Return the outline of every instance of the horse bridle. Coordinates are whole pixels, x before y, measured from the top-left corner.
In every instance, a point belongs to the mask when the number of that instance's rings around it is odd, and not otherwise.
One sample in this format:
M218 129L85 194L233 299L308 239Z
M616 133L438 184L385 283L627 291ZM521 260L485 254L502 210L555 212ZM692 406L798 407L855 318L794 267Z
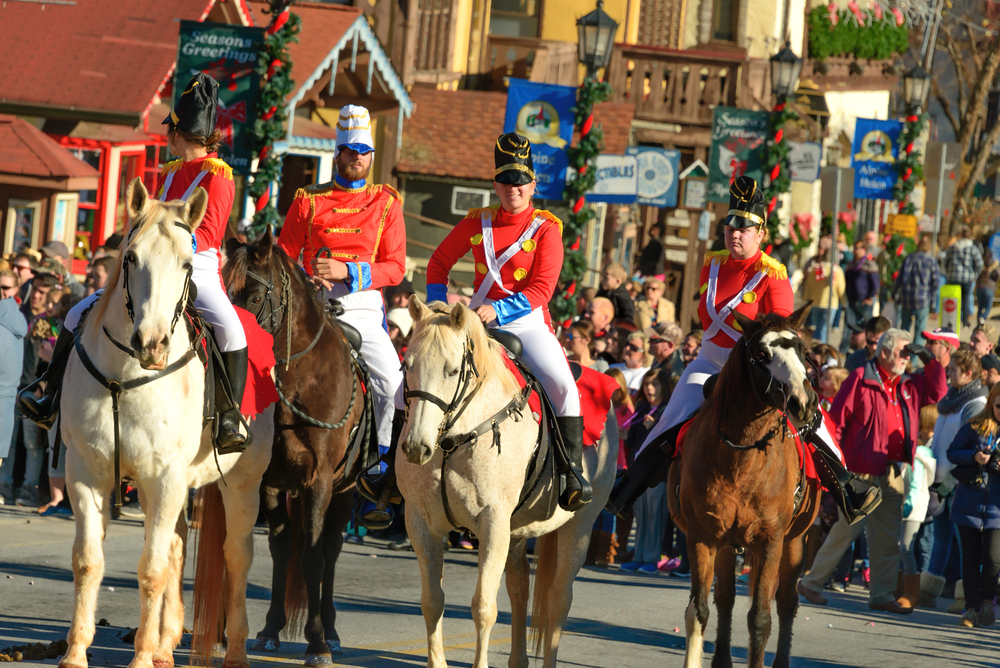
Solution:
M474 361L474 345L471 339L467 337L466 339L455 392L450 402L446 403L442 398L421 390L409 390L406 386L406 381L404 373L404 398L408 413L410 398L428 400L445 412L438 429L437 445L447 452L451 452L460 445L463 441L447 438L446 434L452 429L478 392L481 387L481 383L476 383L472 390L468 392L472 379L480 376Z
M129 256L130 250L127 248L122 262L123 282L125 297L125 306L130 320L134 325L134 309L129 286L129 267L130 263ZM184 288L181 296L175 308L171 323L170 334L173 335L175 327L183 311L188 300L193 267L189 265L184 282ZM185 230L189 235L193 234L192 228L184 223L175 220L174 225ZM129 242L138 229L138 225L130 231L128 237ZM123 348L119 343L118 347Z
M250 311L259 325L271 334L275 334L284 317L289 300L290 282L286 272L281 271L281 283L280 294L276 293L273 278L273 269L269 265L267 279L247 269L246 276L254 280L263 286L265 290L264 298L257 312ZM265 314L265 310L269 311L269 314Z

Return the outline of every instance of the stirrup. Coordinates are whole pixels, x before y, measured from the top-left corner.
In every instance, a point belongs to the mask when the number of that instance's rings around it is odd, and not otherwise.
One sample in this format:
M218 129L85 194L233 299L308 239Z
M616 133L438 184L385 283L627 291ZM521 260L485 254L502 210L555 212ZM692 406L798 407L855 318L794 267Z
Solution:
M227 414L236 411L228 411L220 417L219 431L214 442L217 453L221 455L244 452L249 443L248 437L239 431L239 426L243 424L240 418L236 418L236 429L232 429L226 423L232 421L224 419Z
M592 501L592 486L571 466L569 471L561 476L562 488L559 498L559 506L569 512L576 512Z
M17 408L23 417L31 421L41 428L47 430L51 430L55 423L58 416L58 410L56 410L58 393L54 396L46 395L36 400L30 391L30 385L18 394Z
M853 478L849 484L844 487L844 507L841 509L844 513L850 526L871 514L878 507L882 500L881 489L876 485L871 485L864 491L859 490L856 492L850 488L857 478ZM859 496L863 493L865 495L860 499L860 505L856 505L853 496Z
M401 503L402 497L397 487L394 472L388 471L377 476L372 476L362 471L356 478L357 490L360 496L374 503L380 503L382 496L388 491L390 503Z

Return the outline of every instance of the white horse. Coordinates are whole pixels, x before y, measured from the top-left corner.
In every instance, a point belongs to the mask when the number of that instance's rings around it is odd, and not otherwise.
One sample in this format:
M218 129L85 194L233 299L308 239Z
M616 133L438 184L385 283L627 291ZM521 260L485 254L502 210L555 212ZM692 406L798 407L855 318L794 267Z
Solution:
M495 447L490 420L520 394L516 381L500 357L499 345L490 340L477 316L462 304L433 311L414 297L408 306L416 327L405 358L407 391L425 396L412 397L396 457L398 485L407 502L406 526L419 562L422 578L422 609L428 637L428 667L446 667L442 639L443 592L443 539L453 528L441 496L443 484L453 522L472 531L479 538L479 579L470 610L477 630L475 668L486 668L490 634L497 617L497 594L504 569L512 608L512 642L509 667L524 668L528 665L526 628L529 579L526 539L536 537L537 570L532 619L536 652L544 642L544 667L555 666L560 635L572 601L572 584L585 558L592 526L613 487L619 441L613 412L607 418L605 432L598 446L585 448L584 469L593 487L593 501L573 514L559 508L548 518L554 483L547 480L516 511L540 427L525 407L522 420L506 419L499 424L499 447ZM442 480L443 452L439 444L471 431L485 422L487 430L476 442L458 445L447 458ZM453 420L457 409L448 416L427 394L459 406L477 389L473 398L449 430L439 431Z
M80 345L95 370L107 380L122 383L158 375L152 382L119 393L120 474L137 482L145 515L145 544L137 567L141 607L132 668L167 668L173 665L173 650L182 638L184 617L182 585L186 530L184 514L189 489L219 480L210 429L203 429L204 368L192 349L186 326L176 315L176 308L187 297L186 284L192 258L191 232L201 223L209 198L201 187L186 201L153 201L138 177L130 183L125 197L131 226L107 288L86 319L66 370L61 401L61 431L67 447L66 478L76 524L73 560L75 594L73 619L68 635L68 648L59 665L68 668L87 668L87 649L93 640L97 599L104 568L102 544L109 518L110 497L116 486L115 427L111 393L86 367L80 356ZM255 439L245 453L218 456L218 464L226 478L221 490L225 503L227 536L224 551L230 586L217 585L216 597L228 595L226 666L250 666L244 649L249 630L245 608L246 579L252 558L252 528L257 515L259 482L268 461L273 423L268 414L253 422ZM132 350L128 355L112 339Z

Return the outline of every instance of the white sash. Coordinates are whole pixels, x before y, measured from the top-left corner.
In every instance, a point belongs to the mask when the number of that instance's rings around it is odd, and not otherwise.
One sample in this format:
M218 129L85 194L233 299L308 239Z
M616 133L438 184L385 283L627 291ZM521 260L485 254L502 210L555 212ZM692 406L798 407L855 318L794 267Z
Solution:
M766 275L763 271L759 271L737 295L720 310L716 312L716 299L717 281L720 264L719 260L713 259L711 263L706 298L707 311L712 324L703 336L704 340L709 340L720 331L724 332L734 340L738 340L743 335L727 324L725 320L732 311L742 300L745 295L756 287Z
M537 216L517 241L506 249L498 259L495 254L491 216L485 213L482 220L483 247L488 271L470 302L471 308L476 308L484 303L489 292L494 284L499 285L502 290L509 295L514 294L505 288L499 271L522 247L523 243L534 235L545 220L542 216Z
M180 199L186 202L193 192L194 190L208 173L207 171L201 171L194 179ZM164 198L170 190L176 171L169 173L164 183L160 193L160 197Z

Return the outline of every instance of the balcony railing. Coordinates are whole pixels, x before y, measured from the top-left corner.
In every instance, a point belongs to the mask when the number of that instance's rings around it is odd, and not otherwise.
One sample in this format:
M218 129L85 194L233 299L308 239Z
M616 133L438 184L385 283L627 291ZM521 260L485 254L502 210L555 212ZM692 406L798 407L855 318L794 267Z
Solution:
M612 86L612 102L633 102L636 106L635 118L647 121L711 127L714 106L718 105L748 107L753 104L751 92L763 101L770 94L765 87L767 76L759 67L750 67L752 62L738 55L693 51L683 51L639 45L615 44L606 79Z
M531 38L522 38L494 35L490 35L484 57L487 89L502 91L507 89L503 81L504 77L520 78L542 83L560 84L574 87L578 85L578 55L576 43L549 41Z
M897 85L899 74L892 67L892 61L858 60L851 56L836 56L820 61L808 58L804 61L801 78L809 77L819 86L820 90L837 91L862 91L891 90Z

